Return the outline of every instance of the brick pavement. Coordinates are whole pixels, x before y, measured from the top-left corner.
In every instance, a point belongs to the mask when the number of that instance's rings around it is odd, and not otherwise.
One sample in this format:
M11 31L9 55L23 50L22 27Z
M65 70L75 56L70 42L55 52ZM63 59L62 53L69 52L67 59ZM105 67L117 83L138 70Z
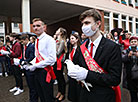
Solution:
M25 77L23 77L24 81L24 89L25 91L21 94L17 96L14 96L13 93L8 92L9 89L13 86L15 82L13 76L3 77L0 76L0 102L29 102L28 98L29 100L28 88L26 84ZM130 99L128 91L125 89L123 89L122 93L122 97L123 101L121 102L130 102ZM54 94L55 96L57 92L57 85L54 85L54 91L55 89ZM63 102L69 102L66 98Z

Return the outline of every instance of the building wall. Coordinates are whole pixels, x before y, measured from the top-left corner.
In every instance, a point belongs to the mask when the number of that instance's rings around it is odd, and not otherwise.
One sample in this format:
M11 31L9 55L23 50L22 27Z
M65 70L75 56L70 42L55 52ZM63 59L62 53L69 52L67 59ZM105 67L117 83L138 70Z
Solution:
M113 30L116 24L114 23L118 23L118 28L121 28L125 25L122 25L122 22L125 21L126 24L125 27L127 28L124 30L128 30L128 31L133 33L134 34L138 34L138 2L135 2L135 0L130 0L132 1L130 5L129 0L125 0L125 3L120 0L56 0L58 1L72 4L84 6L92 8L100 9L99 10L103 12L101 13L107 12L109 13L109 17L106 18L109 18L109 30L108 32L112 30L112 28ZM118 18L115 18L114 15L117 14L118 16ZM126 16L126 18L124 21L123 17L121 16ZM106 16L103 16L103 22L105 17ZM105 26L104 29L102 27L102 31L103 30L105 30ZM129 19L132 18L132 20ZM116 21L118 22L113 22Z

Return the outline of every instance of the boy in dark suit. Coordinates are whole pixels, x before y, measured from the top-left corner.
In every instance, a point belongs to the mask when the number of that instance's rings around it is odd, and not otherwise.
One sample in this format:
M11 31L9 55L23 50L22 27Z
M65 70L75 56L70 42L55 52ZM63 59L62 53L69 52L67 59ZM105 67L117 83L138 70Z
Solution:
M80 94L80 102L121 102L121 100L119 96L120 101L117 101L116 96L117 95L113 89L113 87L114 87L118 86L121 80L121 72L122 68L121 53L119 45L118 45L112 41L105 38L101 35L100 30L99 31L102 22L101 21L101 17L100 13L96 10L95 9L91 9L84 12L80 15L80 20L82 24L82 30L85 35L89 37L89 40L80 46L79 50L76 52L76 56L73 59L74 65L67 66L68 70L68 74L70 77L75 79L80 82L84 81L90 84L87 84L88 88L81 83L82 86ZM71 61L67 60L69 61L66 61L67 65L70 64ZM119 91L118 89L117 93Z
M31 61L32 61L35 56L34 51L35 53L35 49L34 44L32 44L29 40L29 36L26 34L24 34L20 36L22 44L23 44L23 50L22 59L20 61L21 65L23 63L29 64L30 62ZM35 84L34 73L35 75L34 71L25 70L25 73L26 79L29 89L30 102L38 102L38 95L36 91Z

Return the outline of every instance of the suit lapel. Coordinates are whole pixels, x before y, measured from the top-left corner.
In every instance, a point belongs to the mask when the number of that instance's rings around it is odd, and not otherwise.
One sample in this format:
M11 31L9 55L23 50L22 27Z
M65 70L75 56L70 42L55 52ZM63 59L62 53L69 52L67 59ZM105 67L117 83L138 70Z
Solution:
M103 36L102 38L99 45L97 49L94 57L95 61L97 61L97 60L100 56L102 52L105 41L105 38ZM105 50L105 49L104 48L104 50Z

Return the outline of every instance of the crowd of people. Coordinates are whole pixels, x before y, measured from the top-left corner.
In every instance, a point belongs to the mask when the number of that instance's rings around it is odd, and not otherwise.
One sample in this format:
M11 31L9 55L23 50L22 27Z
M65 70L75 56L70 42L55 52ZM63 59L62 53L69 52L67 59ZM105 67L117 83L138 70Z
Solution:
M60 102L65 99L66 87L67 82L69 84L67 98L72 102L121 102L121 91L119 85L121 81L121 75L123 72L123 87L128 89L130 93L131 97L131 102L138 102L137 91L138 93L138 77L133 78L131 73L134 66L138 69L137 63L138 57L138 37L133 35L129 32L123 30L119 31L115 30L115 31L107 34L101 33L100 29L102 21L100 13L95 9L91 9L84 12L80 15L80 21L82 24L82 34L80 34L76 31L73 31L70 35L69 39L67 41L67 31L65 28L61 27L57 29L52 37L46 33L46 26L44 22L39 18L33 19L33 29L36 36L33 36L27 33L21 35L14 33L10 33L6 38L6 42L4 46L4 40L0 40L0 62L2 69L2 76L13 75L15 79L15 86L8 91L13 92L15 96L20 94L24 92L23 85L22 73L25 73L26 80L29 90L29 102L38 102L39 98L41 102ZM53 95L53 84L56 79L58 83L58 91L55 97ZM66 67L68 76L66 80L63 73ZM137 71L135 68L135 72Z

